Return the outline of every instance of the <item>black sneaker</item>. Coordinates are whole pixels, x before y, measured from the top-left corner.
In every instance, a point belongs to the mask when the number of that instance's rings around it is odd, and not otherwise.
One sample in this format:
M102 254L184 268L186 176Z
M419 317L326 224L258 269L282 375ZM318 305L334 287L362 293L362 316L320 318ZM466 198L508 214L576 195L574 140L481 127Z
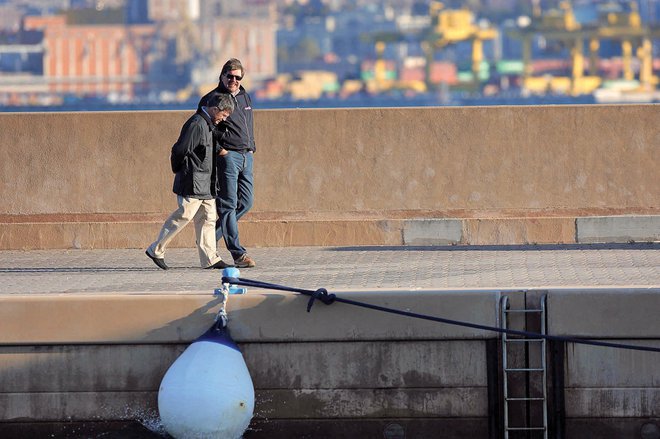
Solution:
M154 256L152 256L146 249L145 253L158 267L164 270L168 270L169 268L165 262L164 258L158 258Z
M232 265L226 263L222 260L220 260L214 264L204 268L207 269L222 269L226 268L233 267Z

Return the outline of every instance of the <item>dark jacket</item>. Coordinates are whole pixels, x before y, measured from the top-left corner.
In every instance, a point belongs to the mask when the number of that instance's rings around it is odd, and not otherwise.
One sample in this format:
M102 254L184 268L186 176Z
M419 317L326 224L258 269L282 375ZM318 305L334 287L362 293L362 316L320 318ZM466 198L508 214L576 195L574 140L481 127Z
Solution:
M181 196L202 199L214 199L216 194L216 150L213 140L213 131L215 127L206 114L200 109L186 121L181 130L178 140L172 147L170 159L172 170L176 174L174 179L173 192Z
M250 96L241 85L238 94L233 96L235 108L232 114L223 122L217 126L215 135L217 144L221 147L225 149L237 151L256 151L256 147L254 139L253 114ZM206 106L208 101L211 96L217 93L229 93L222 83L220 82L218 86L202 97L198 106L198 110L202 106Z

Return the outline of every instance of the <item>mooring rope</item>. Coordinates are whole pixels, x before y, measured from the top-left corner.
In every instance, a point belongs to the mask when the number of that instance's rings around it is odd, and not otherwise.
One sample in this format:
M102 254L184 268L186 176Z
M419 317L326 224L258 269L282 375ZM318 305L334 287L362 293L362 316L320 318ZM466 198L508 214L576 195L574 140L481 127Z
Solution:
M334 294L330 294L324 287L316 290L310 290L274 284L245 278L223 277L221 282L231 284L259 288L292 292L310 296L307 306L307 312L310 312L315 300L319 300L327 305L338 302L388 313L453 325L467 327L481 330L520 336L527 338L542 338L548 340L622 349L655 352L660 352L660 347L644 346L607 342L567 336L558 336L491 326L433 316L395 309L353 300L338 297Z

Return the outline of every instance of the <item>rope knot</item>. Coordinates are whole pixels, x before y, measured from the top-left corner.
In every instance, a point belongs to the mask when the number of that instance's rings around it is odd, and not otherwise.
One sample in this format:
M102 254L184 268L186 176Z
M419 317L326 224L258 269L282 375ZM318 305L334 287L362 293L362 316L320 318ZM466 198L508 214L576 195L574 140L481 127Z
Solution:
M317 299L324 303L324 304L329 305L334 302L336 297L335 294L329 294L325 288L319 288L313 293L312 293L307 306L307 312L310 312L315 300Z

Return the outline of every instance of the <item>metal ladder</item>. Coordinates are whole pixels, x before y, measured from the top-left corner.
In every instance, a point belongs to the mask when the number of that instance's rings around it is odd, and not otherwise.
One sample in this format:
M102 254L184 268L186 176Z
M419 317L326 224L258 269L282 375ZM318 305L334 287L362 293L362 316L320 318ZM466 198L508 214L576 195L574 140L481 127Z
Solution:
M520 432L528 437L540 437L542 432L544 439L548 439L548 416L547 381L546 338L525 338L521 336L509 335L503 332L501 335L502 355L504 413L504 438L509 439L511 432ZM544 294L540 299L540 309L509 309L508 296L502 296L500 304L500 328L507 329L510 315L517 314L525 316L536 313L540 318L540 334L546 334L546 297ZM526 392L524 396L509 397L509 381L512 376L520 376L521 373L527 378ZM526 416L526 425L510 426L510 403L519 410L525 410ZM510 364L509 350L513 345L524 346L524 364ZM529 413L533 405L542 405L542 425L530 425ZM531 365L529 355L530 349L540 349L540 365ZM536 388L542 388L542 395L531 396L530 387L531 382L536 383Z

